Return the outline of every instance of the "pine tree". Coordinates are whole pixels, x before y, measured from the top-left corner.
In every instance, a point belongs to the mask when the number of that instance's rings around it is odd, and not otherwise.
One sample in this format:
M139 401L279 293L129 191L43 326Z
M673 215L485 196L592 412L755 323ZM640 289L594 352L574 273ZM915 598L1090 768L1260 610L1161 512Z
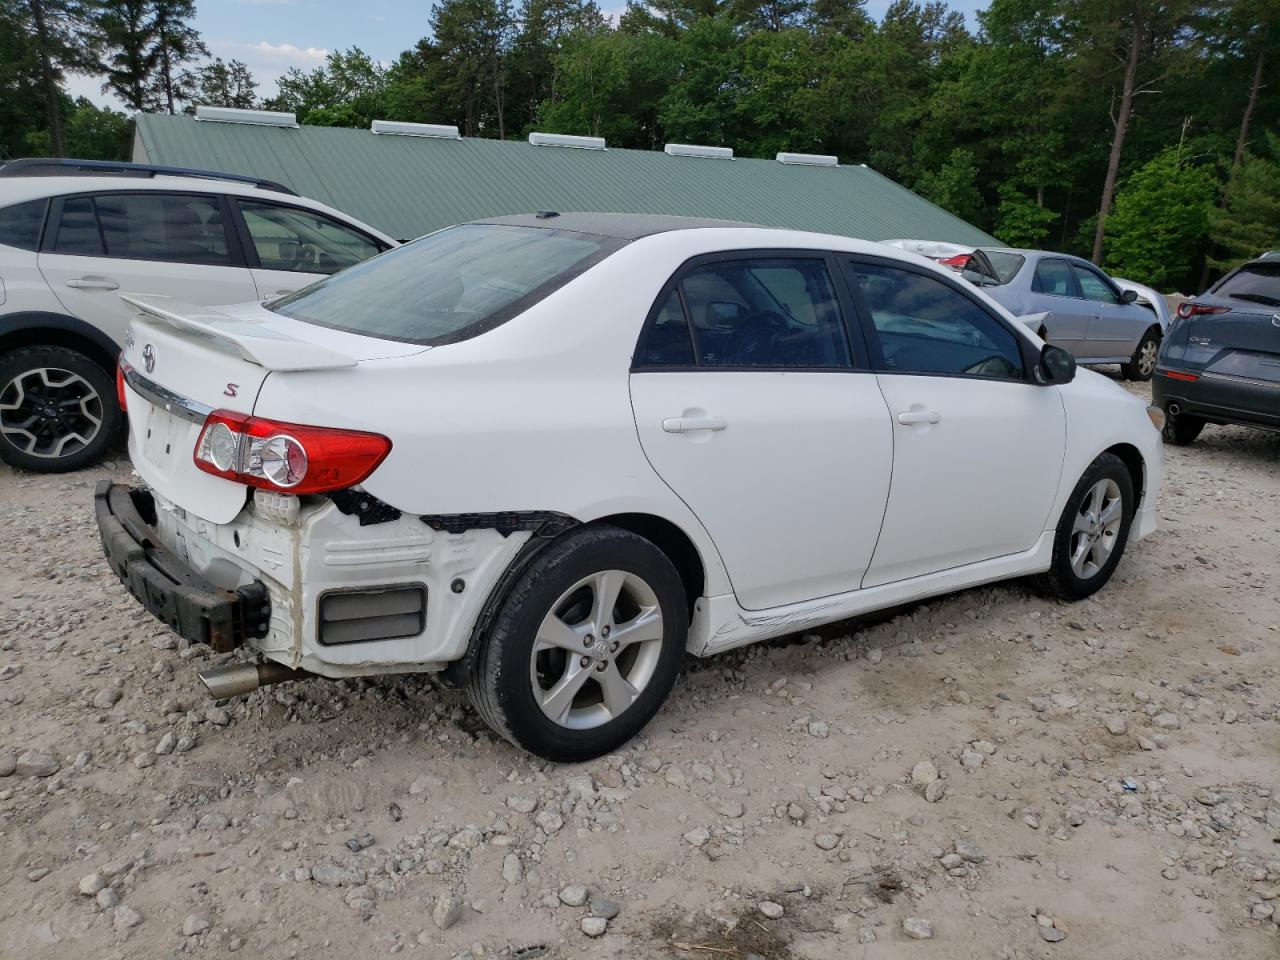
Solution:
M1225 272L1265 251L1280 249L1280 136L1268 132L1266 139L1267 155L1246 152L1232 174L1227 191L1227 200L1224 208L1211 210L1209 217L1209 232L1216 253L1208 259L1212 267Z
M229 62L216 58L211 62L193 70L184 71L175 81L175 93L185 101L185 112L193 112L197 104L248 109L256 106L256 83L249 69L243 62L234 59Z
M150 0L116 0L102 9L98 18L101 42L110 53L104 63L105 80L102 86L103 92L111 92L134 111L146 110L152 106L151 81L157 62L155 25L152 16Z
M183 67L201 57L210 55L199 34L191 24L195 17L195 0L150 0L153 22L155 60L151 88L161 107L173 115L181 102L189 99L193 91L184 85L190 75ZM252 83L248 95L252 101ZM243 68L243 64L238 61L231 61Z
M46 127L49 139L49 148L55 156L64 156L66 152L63 81L67 72L91 72L97 68L94 52L95 33L92 29L92 13L87 0L0 0L5 9L5 15L0 21L12 23L20 34L21 42L30 53L44 103Z

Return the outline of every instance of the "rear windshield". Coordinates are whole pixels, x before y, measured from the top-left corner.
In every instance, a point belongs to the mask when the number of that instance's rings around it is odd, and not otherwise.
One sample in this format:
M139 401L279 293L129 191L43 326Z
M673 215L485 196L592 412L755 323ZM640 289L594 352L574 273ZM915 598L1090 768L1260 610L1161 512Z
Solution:
M977 265L972 263L962 271L965 276L983 285L1001 285L1009 283L1016 275L1025 261L1025 257L1018 254L985 249L981 251L988 259L995 274L994 280L984 272L970 278L968 273L971 269L977 272Z
M516 316L617 249L623 241L576 232L503 225L467 224L440 231L388 252L265 305L274 312L307 322L379 338L434 345L455 342L473 337Z
M1241 266L1239 270L1223 279L1211 292L1215 295L1228 297L1269 306L1280 306L1280 263L1254 263Z

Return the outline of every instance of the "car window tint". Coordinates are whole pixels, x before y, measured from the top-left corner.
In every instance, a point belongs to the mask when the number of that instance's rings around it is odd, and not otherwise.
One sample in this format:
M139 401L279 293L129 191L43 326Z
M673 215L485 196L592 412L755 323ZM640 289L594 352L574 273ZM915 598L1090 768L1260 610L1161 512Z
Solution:
M380 252L379 246L370 238L323 215L300 209L241 200L240 207L263 269L309 273L332 274L368 259Z
M1235 298L1268 306L1280 306L1280 263L1250 263L1242 266L1235 272L1224 278L1210 292L1216 295Z
M231 261L219 200L216 196L171 195L156 193L97 195L95 202L107 255L115 258L230 266Z
M1118 303L1122 302L1109 285L1101 276L1094 271L1076 264L1072 264L1072 269L1078 282L1083 295L1087 299L1107 303Z
M1069 264L1065 260L1053 258L1039 260L1036 269L1033 282L1034 292L1052 295L1073 297L1078 296L1071 276Z
M6 245L32 251L37 249L48 203L44 198L10 206L0 210L0 244Z
M68 255L101 256L104 251L93 200L87 197L78 197L64 201L52 245L53 252Z
M722 261L693 268L680 281L696 340L700 366L736 367L847 368L853 364L836 294L824 260L770 258Z
M516 316L623 245L609 238L570 231L489 224L466 224L433 233L268 303L269 309L298 320L372 336L429 344L452 343L472 337Z
M1021 255L1003 251L989 250L983 250L995 273L997 285L1007 284L1016 276L1025 262L1025 257ZM967 264L962 273L968 278L977 271L972 271Z
M677 290L672 288L646 329L635 359L635 367L693 366L696 362L691 334Z
M853 283L861 292L876 331L887 371L909 373L955 374L1001 378L1022 378L1023 368L1017 337L977 304L941 280L907 270L875 264L854 263L849 266Z

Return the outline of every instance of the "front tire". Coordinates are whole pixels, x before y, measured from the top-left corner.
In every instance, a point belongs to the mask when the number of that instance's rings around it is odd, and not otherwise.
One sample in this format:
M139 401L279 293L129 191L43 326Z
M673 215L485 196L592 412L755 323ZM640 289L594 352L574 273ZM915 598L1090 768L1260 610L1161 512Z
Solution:
M1156 328L1149 328L1139 342L1129 363L1121 365L1122 376L1131 381L1149 381L1154 373L1160 348L1161 336Z
M1133 485L1127 466L1115 454L1103 453L1091 464L1072 491L1056 530L1050 569L1033 580L1040 592L1064 601L1076 601L1084 599L1101 589L1111 577L1123 554L1135 508Z
M0 356L0 459L14 467L34 472L55 473L78 470L98 462L118 439L124 421L110 375L92 359L74 349L52 346L20 348Z
M516 745L554 762L579 762L615 750L638 733L659 709L674 683L684 651L688 628L688 605L682 581L668 557L649 540L612 526L574 529L546 548L517 580L502 604L473 664L467 687L473 706L490 727Z

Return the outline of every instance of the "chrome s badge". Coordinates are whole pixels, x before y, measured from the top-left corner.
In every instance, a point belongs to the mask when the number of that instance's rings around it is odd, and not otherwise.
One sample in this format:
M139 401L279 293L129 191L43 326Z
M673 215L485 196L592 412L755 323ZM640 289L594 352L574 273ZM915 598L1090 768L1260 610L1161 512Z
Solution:
M156 361L154 348L152 344L148 343L143 347L142 355L146 372L151 373L154 369Z

